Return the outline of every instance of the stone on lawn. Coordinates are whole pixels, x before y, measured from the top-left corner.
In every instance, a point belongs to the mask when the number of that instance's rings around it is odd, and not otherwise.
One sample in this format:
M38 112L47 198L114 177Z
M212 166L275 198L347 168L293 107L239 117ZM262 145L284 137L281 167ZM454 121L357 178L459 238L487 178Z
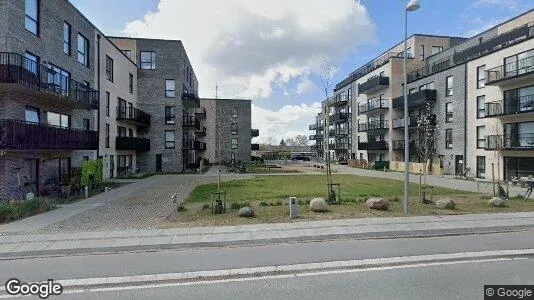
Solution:
M494 197L488 201L488 204L492 207L505 207L506 205L506 201L503 199L499 197Z
M328 205L324 199L322 198L315 198L311 200L310 205L310 210L314 212L324 212L328 211Z
M388 210L390 204L388 200L383 198L370 198L366 201L366 205L371 209L380 210Z
M243 207L239 209L238 214L241 217L254 217L254 211L249 207Z
M454 209L456 204L452 199L448 198L437 200L435 204L437 208L442 209Z

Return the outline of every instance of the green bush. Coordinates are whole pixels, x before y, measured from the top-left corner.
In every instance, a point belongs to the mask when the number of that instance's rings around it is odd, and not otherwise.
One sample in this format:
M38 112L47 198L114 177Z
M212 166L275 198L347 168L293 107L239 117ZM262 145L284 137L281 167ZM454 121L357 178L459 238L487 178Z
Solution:
M95 160L90 160L84 161L82 164L82 168L81 183L84 187L85 186L90 184L90 180L92 177L93 181L93 184L98 185L102 182L102 176L103 164L102 159L97 159Z
M24 201L9 203L4 203L0 204L0 223L2 223L24 218L41 213L48 211L55 208L55 207L48 202L37 198L28 201Z

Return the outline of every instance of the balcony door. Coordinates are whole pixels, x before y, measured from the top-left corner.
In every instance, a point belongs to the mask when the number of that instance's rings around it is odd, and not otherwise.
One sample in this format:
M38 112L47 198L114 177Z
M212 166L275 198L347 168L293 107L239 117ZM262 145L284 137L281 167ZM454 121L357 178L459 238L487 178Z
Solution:
M114 167L115 169L114 156L112 155L110 155L110 178L113 178L114 176Z
M51 69L48 72L48 81L49 87L55 90L55 92L61 93L68 96L69 87L70 83L70 73L63 69L53 65L51 65Z
M119 117L122 118L127 118L127 116L126 109L127 111L126 101L122 99L118 98L119 110Z

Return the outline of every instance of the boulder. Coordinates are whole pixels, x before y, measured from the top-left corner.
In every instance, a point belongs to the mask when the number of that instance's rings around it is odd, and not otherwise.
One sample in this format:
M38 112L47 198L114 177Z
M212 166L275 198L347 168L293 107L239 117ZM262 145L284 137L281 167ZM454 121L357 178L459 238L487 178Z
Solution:
M388 200L381 198L370 198L366 200L366 204L370 209L381 210L388 210L390 204Z
M442 209L454 209L456 204L452 199L448 198L437 200L435 204L437 208Z
M489 206L494 207L505 207L506 205L506 200L503 199L499 197L494 197L488 201Z
M250 207L246 206L239 209L238 214L241 217L254 217L254 212Z
M324 212L328 211L328 205L324 199L322 198L316 198L312 199L309 206L311 211L316 212Z

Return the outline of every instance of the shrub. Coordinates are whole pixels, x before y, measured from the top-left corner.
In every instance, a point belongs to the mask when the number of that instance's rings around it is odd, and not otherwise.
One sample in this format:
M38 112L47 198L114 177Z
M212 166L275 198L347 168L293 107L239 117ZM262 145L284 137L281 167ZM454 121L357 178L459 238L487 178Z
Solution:
M102 159L97 159L95 160L88 160L83 162L82 165L81 183L83 186L88 185L89 185L91 180L93 181L92 183L96 185L100 184L102 180L102 172L103 166Z
M22 201L10 203L4 203L0 204L0 223L4 222L8 222L14 220L27 217L47 211L56 208L48 202L37 198L27 201Z

